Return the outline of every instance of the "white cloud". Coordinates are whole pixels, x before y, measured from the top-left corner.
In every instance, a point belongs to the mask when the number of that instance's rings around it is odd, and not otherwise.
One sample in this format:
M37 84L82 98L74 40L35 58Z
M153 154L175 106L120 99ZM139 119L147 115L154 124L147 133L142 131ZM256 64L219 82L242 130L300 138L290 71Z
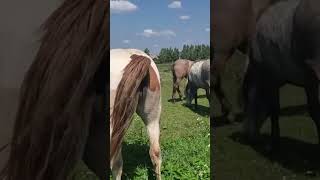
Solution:
M181 1L174 1L167 6L170 8L182 8L182 6Z
M162 36L168 37L175 36L176 36L176 33L174 31L170 30L165 30L157 31L150 29L146 29L142 32L144 33L139 33L137 34L145 37L152 37L159 36L157 37Z
M131 12L136 10L139 8L136 5L128 1L124 0L110 0L110 9L112 13L118 13Z
M123 40L122 42L125 44L129 44L130 42L130 40Z
M191 17L187 15L183 15L179 17L181 20L189 20L190 18Z
M206 33L207 32L210 32L210 28L205 28Z

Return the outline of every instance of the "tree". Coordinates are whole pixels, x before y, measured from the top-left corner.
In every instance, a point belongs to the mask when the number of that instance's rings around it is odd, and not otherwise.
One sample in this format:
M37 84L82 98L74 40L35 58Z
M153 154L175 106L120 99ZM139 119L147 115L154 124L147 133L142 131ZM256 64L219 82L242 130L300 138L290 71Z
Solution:
M150 55L150 51L147 47L144 51L146 54Z

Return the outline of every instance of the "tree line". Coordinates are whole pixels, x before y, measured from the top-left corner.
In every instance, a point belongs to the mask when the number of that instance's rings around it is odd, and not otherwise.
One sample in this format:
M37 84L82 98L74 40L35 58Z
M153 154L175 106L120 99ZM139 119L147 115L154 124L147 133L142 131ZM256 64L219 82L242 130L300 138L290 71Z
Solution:
M210 47L211 46L202 44L200 45L184 45L181 51L180 52L178 48L162 48L160 51L159 55L153 60L157 63L164 63L173 62L178 59L187 59L191 60L208 59L210 58ZM144 51L148 54L150 55L150 52L148 48L147 47Z

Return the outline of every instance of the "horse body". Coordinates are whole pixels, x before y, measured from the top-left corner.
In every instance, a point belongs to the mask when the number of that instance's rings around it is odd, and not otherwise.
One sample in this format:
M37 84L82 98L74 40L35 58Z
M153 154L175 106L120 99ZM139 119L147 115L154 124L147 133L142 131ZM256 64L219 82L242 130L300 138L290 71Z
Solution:
M181 92L179 88L179 86L181 82L185 77L186 79L190 70L190 68L194 62L194 61L189 60L185 59L177 59L173 65L172 65L171 69L173 77L173 84L172 99L174 103L175 101L175 95L177 91L181 100L182 99L182 95Z
M186 96L187 104L191 104L191 102L194 98L195 100L195 104L197 107L197 92L198 88L200 88L205 89L207 98L210 102L209 93L210 95L210 60L206 60L204 61L200 61L196 62L191 66L190 71L188 75L188 83L185 92Z
M213 14L211 37L213 37L212 43L214 52L214 60L211 68L212 76L218 81L214 81L212 85L215 92L219 100L223 107L226 115L228 112L232 112L232 107L222 88L221 74L225 68L225 64L232 56L237 49L241 52L246 55L248 54L250 40L255 30L255 25L256 21L265 10L270 6L280 0L241 0L243 1L235 0L215 0L215 2L211 4L211 9L213 10ZM245 73L248 63L248 59L246 59L246 65L244 71Z
M279 88L284 84L289 83L304 87L306 92L309 109L311 116L315 123L318 133L320 132L320 115L318 111L320 107L319 98L319 81L313 68L308 65L308 59L318 58L315 52L314 54L312 45L308 52L304 46L310 46L307 44L300 44L299 40L309 36L311 34L300 34L297 37L297 28L296 19L310 19L302 14L297 14L297 9L301 8L306 1L294 0L289 0L276 3L271 7L262 15L257 24L255 35L251 43L252 47L250 51L250 62L244 83L244 89L246 100L246 110L248 113L248 118L244 125L244 129L250 140L255 141L263 122L271 115L271 123L273 142L277 146L280 134L279 121L278 123L280 106L279 101ZM313 30L309 29L311 33L318 33ZM308 11L308 9L303 10Z
M121 143L124 135L131 122L132 115L136 111L143 121L146 126L150 142L150 149L149 153L156 173L157 179L161 179L160 168L161 164L160 145L159 141L160 131L159 125L161 109L161 104L160 77L159 72L155 64L149 56L142 51L133 49L112 49L110 53L110 112L111 116L110 123L111 153L111 160L110 164L113 174L113 179L121 179L122 169Z

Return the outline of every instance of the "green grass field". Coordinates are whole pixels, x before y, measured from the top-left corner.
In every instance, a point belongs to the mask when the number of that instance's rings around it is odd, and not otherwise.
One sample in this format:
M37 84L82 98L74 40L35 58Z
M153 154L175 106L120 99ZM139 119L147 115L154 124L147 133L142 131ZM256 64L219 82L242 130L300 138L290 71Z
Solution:
M286 85L281 90L281 107L280 128L281 142L280 151L276 153L272 153L267 149L270 149L270 123L268 120L262 129L262 134L260 144L253 146L249 145L243 142L241 137L242 121L232 123L228 123L221 118L216 118L214 123L216 136L213 155L214 159L213 171L215 175L215 179L242 180L293 180L316 179L320 179L320 157L319 159L320 148L316 145L317 141L317 133L314 125L306 109L306 104L304 91L302 88ZM229 63L224 76L225 81L223 85L226 92L232 103L236 104L236 96L239 83L236 79L237 74L239 74L242 64L243 57L235 56ZM216 99L212 102L215 106L214 110L215 116L220 117L220 107Z

